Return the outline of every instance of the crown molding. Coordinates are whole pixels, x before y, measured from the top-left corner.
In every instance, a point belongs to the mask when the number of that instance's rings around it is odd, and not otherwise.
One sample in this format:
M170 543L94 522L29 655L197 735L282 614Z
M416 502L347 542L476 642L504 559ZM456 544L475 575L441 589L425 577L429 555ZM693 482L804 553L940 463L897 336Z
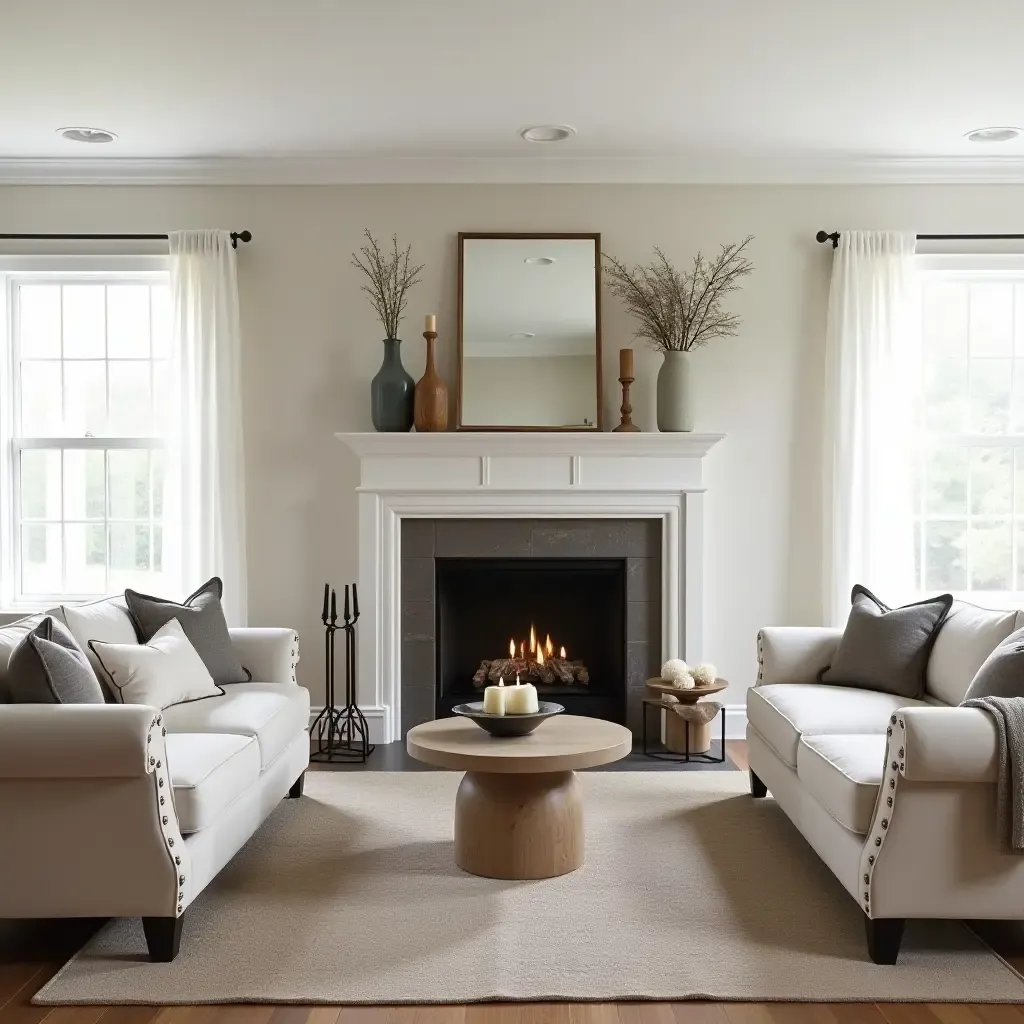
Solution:
M733 185L794 184L1024 184L1024 156L862 159L814 156L753 156L700 154L694 155L615 157L423 157L320 155L179 159L0 159L0 185L253 185L418 184L720 184Z

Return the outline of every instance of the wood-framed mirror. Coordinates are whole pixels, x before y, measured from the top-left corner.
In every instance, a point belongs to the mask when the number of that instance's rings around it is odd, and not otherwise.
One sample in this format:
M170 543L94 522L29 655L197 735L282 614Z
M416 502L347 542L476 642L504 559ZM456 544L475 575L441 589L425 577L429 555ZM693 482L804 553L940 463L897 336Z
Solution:
M600 233L459 233L458 242L458 429L466 431L600 431L602 424L600 261Z

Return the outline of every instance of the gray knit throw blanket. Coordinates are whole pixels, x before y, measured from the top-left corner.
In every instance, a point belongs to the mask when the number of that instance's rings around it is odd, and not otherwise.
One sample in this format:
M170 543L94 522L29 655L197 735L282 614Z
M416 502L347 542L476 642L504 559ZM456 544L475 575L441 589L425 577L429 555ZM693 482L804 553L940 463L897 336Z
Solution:
M1011 852L1024 853L1024 698L1018 697L1011 698L991 696L966 700L962 706L980 708L992 716L998 733L999 753L999 771L997 789L997 824L1000 838L1008 843Z

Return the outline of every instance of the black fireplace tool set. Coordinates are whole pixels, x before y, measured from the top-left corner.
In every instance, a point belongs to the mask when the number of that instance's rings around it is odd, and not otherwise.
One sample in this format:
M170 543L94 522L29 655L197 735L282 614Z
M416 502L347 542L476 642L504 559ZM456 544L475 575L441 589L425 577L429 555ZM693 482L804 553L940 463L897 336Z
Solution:
M364 763L375 748L369 741L368 722L356 703L356 649L355 626L360 616L357 585L353 583L351 587L352 604L350 613L350 586L345 584L342 625L338 625L337 594L327 583L324 588L322 619L325 629L326 705L316 717L310 729L310 735L316 737L316 747L309 758L313 761L330 763L335 762ZM340 629L344 634L344 705L339 708L336 703L335 676L335 635Z

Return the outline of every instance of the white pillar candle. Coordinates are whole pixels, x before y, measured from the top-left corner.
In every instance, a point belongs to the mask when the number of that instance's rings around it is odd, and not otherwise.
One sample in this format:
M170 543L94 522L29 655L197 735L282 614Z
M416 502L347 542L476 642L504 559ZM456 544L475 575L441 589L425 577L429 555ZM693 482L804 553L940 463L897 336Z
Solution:
M506 693L513 689L504 687L503 678L499 677L499 685L486 687L484 693L483 709L484 713L502 716L506 715Z
M523 684L518 682L515 686L507 688L505 698L505 714L526 714L537 713L539 709L537 690L533 684Z

